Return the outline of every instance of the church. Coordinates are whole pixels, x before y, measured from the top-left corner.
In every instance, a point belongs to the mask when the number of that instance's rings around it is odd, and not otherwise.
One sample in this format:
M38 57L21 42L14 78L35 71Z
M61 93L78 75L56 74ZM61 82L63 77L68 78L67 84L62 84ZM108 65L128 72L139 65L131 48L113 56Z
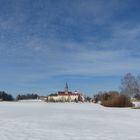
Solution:
M51 95L47 96L47 101L50 102L73 102L84 101L84 97L79 93L76 91L75 92L69 91L69 88L67 82L64 89L64 91L58 91L58 92L54 94L49 94Z

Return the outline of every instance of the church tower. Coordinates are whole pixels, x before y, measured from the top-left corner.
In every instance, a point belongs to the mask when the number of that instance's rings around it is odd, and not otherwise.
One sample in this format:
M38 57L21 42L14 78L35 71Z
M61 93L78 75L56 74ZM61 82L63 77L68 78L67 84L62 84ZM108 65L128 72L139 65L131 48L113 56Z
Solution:
M66 81L65 90L65 94L68 94L68 85Z

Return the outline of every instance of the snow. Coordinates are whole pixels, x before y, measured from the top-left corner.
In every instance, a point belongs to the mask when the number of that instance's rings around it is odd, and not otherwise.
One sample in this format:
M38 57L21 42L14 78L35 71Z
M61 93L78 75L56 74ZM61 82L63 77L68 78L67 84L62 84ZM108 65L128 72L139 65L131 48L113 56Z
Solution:
M140 111L138 110L127 108L105 108L98 104L88 103L47 103L39 101L32 102L32 101L28 102L24 101L25 102L0 102L0 139L3 140L140 140L140 129L139 125L140 119Z
M136 107L140 107L140 102L139 101L135 101L134 103L133 101L134 106Z

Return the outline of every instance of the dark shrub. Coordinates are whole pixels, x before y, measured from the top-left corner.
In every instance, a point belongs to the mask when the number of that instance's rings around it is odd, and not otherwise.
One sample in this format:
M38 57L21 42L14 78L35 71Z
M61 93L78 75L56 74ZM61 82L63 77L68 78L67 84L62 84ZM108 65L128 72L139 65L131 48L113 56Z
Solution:
M129 97L128 97L125 95L116 95L114 96L113 96L107 100L104 100L100 103L104 106L109 107L132 107L133 105L130 100Z
M98 101L102 101L100 102L105 101L106 101L113 98L113 97L118 95L120 94L116 91L111 91L107 92L101 92L98 94L94 96L94 102L97 103Z
M128 96L120 94L116 91L108 91L110 92L105 92L101 94L99 94L94 97L94 101L99 102L97 101L101 101L101 105L108 107L132 107L133 105L131 102L130 98Z
M78 101L81 102L83 102L83 99L81 95L78 96Z

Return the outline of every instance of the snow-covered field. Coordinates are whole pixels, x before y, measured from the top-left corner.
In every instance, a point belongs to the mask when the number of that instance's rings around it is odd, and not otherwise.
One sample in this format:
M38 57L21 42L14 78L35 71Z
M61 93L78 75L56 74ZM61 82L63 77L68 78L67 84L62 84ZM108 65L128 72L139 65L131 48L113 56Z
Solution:
M140 140L140 110L138 110L127 108L106 108L99 105L82 103L57 103L33 102L0 102L0 140Z

